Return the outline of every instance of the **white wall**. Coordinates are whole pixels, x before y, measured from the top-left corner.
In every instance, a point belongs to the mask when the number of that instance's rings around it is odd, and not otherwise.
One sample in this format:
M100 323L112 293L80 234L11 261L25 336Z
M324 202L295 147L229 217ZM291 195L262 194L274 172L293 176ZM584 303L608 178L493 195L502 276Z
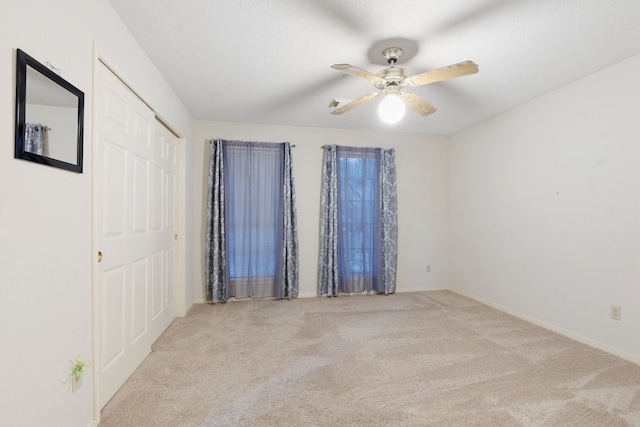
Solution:
M468 129L452 137L451 172L451 287L522 315L640 363L640 342L637 332L640 321L640 80L640 55L624 61ZM610 304L622 306L622 321L610 320Z
M92 266L95 258L92 249L91 177L92 173L92 86L93 41L100 49L165 119L189 141L192 123L190 116L120 20L106 0L28 0L24 1L3 1L0 9L0 132L0 221L0 358L0 425L21 426L49 425L54 426L85 426L93 424L92 374L90 366L81 388L73 395L64 384L71 359L80 355L86 360L92 360ZM84 174L77 174L14 158L15 51L19 47L42 63L48 61L61 70L61 75L85 93Z
M317 282L321 173L323 154L322 145L330 143L355 146L396 147L398 177L399 233L398 291L441 289L449 286L448 235L448 204L449 146L445 137L416 135L396 133L381 133L313 128L196 121L192 157L192 164L200 161L199 167L194 169L193 196L200 208L192 210L191 224L199 227L196 233L204 238L206 211L206 182L210 149L208 141L213 138L273 142L289 142L296 145L292 152L296 187L300 253L300 296L316 296ZM201 274L204 270L203 239L191 250L199 256L192 257L190 269ZM194 283L194 296L202 299L204 278L200 276ZM426 272L426 264L431 264L431 273Z

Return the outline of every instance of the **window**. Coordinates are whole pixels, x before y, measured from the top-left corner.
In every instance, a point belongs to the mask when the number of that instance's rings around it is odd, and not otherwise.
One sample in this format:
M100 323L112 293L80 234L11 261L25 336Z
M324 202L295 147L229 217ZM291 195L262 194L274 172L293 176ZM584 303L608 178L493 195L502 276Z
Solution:
M344 292L361 292L378 281L380 229L379 179L380 151L338 147L337 151L338 203L338 224L340 232L338 240L339 266L341 273L348 285Z
M373 276L376 272L375 243L377 237L378 209L378 159L374 157L359 157L357 153L345 153L338 154L338 186L339 198L338 213L342 231L340 244L346 251L346 267L349 274L356 276Z
M394 149L365 148L325 145L321 195L320 240L318 274L318 294L336 296L340 293L368 292L372 291L387 294L395 292L397 257L397 191Z
M225 157L225 221L226 219L228 273L233 296L240 298L251 296L260 298L274 295L273 288L276 280L278 263L282 249L283 201L283 175L282 171L283 149L282 144L257 144L226 144L224 153Z
M205 291L207 301L217 302L226 301L230 298L262 298L266 297L283 298L295 298L298 294L298 249L295 189L290 144L234 141L215 139L211 141L209 166L206 229L205 240Z

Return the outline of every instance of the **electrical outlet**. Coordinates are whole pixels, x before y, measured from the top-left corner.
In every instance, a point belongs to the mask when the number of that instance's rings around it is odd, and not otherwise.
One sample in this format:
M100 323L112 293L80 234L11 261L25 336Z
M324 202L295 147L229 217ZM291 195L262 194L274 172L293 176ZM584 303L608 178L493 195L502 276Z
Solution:
M610 315L611 319L617 320L620 321L621 319L621 308L620 306L612 305L610 307Z
M431 267L432 266L428 265L426 267L426 272L429 273L431 272Z

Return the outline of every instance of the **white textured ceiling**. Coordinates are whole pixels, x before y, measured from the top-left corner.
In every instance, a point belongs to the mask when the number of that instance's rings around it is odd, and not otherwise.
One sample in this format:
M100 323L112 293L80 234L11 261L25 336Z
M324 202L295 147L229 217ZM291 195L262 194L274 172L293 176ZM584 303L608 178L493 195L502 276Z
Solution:
M352 129L398 131L425 134L450 134L640 52L640 0L228 0L109 0L113 7L196 119ZM436 113L423 118L410 109L398 125L381 124L376 111L380 97L339 116L331 115L328 105L332 98L354 99L374 91L373 85L367 81L329 69L334 63L348 63L375 73L384 68L376 50L390 39L397 39L416 52L411 59L398 63L414 74L470 59L481 67L478 74L411 89L439 109Z

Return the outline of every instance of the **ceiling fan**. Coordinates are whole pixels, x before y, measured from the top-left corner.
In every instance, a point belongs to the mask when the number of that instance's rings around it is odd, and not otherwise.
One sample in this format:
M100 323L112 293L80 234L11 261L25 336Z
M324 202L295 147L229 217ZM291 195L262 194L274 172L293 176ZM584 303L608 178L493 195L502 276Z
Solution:
M388 123L394 123L400 120L404 114L405 103L421 115L425 116L435 112L436 108L412 92L405 91L408 87L419 86L477 73L479 70L477 65L471 61L466 61L411 76L406 69L394 66L402 54L402 49L395 47L384 49L383 55L390 67L384 69L374 74L349 64L334 64L331 68L369 81L373 83L377 91L361 97L342 105L344 101L333 99L328 106L335 109L330 112L334 115L340 115L356 107L377 97L382 93L385 96L379 107L379 113L382 120Z

